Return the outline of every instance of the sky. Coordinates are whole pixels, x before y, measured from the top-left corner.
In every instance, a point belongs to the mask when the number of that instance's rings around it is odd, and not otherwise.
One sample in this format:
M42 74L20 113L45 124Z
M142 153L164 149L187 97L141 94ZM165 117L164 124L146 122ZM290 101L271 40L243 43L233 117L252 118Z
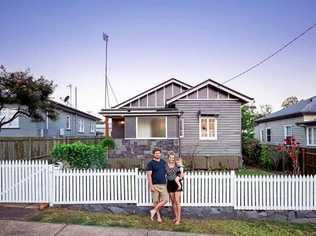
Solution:
M192 85L199 83L209 78L218 82L222 82L241 72L270 54L316 22L316 1L292 0L238 1L193 1L177 0L155 1L58 1L29 1L0 0L0 20L1 24L0 39L0 63L10 71L30 69L35 76L43 75L46 79L53 80L56 86L54 97L64 97L68 95L67 85L71 84L78 87L78 108L84 111L90 111L96 114L104 107L104 80L105 44L102 38L102 31L109 35L109 53L108 76L119 101L127 99L170 78L176 78ZM225 85L254 98L257 105L270 104L275 112L286 97L295 96L301 99L316 95L316 27L288 48L261 66L241 77ZM116 105L113 98L110 105Z

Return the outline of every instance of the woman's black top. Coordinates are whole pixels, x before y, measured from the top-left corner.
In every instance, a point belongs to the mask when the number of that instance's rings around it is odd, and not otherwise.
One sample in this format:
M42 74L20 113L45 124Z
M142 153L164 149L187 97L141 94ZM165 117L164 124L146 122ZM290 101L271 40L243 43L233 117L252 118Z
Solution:
M166 166L167 185L167 189L169 193L177 192L178 191L182 191L182 179L181 181L180 179L181 189L178 189L178 185L175 180L177 176L180 176L181 174L180 168L176 165L173 167L169 167L168 163Z

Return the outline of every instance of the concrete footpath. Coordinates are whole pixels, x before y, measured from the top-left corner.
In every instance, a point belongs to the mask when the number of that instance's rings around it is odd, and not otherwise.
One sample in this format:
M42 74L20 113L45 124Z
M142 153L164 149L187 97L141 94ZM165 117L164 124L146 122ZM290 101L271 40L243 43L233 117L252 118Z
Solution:
M141 236L186 236L184 235L193 236L197 236L208 235L206 234L197 234L177 232L162 231L150 230L137 229L127 228L105 227L89 226L76 225L56 224L46 223L32 222L9 220L0 220L0 235L6 235L14 236L12 235L34 236L34 235L39 236L76 236Z

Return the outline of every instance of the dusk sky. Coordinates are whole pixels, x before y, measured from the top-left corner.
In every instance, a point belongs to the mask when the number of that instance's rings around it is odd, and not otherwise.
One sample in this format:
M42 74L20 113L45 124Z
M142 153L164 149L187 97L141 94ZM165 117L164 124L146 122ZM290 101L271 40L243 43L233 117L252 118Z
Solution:
M109 49L109 78L120 102L144 90L173 77L193 85L210 78L218 82L222 82L246 69L271 53L316 22L316 1L281 1L277 0L269 1L64 1L23 1L1 0L0 5L1 12L0 17L1 26L0 41L0 62L10 71L30 69L35 76L44 75L47 79L52 80L58 85L55 92L56 97L67 96L66 84L71 84L78 87L78 100L80 109L97 113L104 105L104 43L101 32L105 32L110 36ZM287 96L296 96L300 99L316 95L316 27L288 48L261 66L226 85L256 99L256 104L271 104L274 111L280 108L281 103Z

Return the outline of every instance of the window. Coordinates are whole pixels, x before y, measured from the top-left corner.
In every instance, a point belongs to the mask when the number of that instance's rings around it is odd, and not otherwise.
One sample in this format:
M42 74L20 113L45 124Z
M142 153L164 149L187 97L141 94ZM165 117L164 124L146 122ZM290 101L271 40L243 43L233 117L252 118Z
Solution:
M260 141L262 142L266 141L264 139L264 129L261 129L260 132Z
M95 132L95 124L96 123L92 122L90 124L90 132L93 133Z
M310 146L316 145L316 127L310 127L306 129L307 133L307 145L312 145Z
M158 116L154 116L156 117L137 117L136 120L136 138L166 138L167 136L167 132L166 117Z
M184 118L180 118L179 123L179 133L180 137L184 137Z
M1 120L4 116L5 117L4 120L5 121L9 120L14 115L16 111L14 109L4 108L3 108L0 113L0 118ZM16 118L12 121L10 123L6 124L1 128L19 128L19 117Z
M217 119L213 117L200 117L199 123L200 131L199 130L200 135L200 139L204 139L215 140L217 139Z
M71 123L70 116L67 116L66 119L66 129L69 130L71 129Z
M79 127L78 132L83 133L84 133L84 120L80 119L79 120Z
M292 127L291 125L288 125L284 126L284 138L291 137L293 136L293 132Z
M267 142L271 142L271 128L266 128L266 140Z

